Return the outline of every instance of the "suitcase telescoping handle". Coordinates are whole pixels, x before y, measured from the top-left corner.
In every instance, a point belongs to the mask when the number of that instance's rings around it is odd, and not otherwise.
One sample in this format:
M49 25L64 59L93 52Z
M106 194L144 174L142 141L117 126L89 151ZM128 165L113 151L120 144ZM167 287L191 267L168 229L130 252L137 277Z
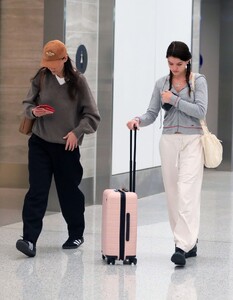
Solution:
M137 129L136 127L132 130L130 130L130 164L129 181L129 191L134 192L135 192L136 178L136 143ZM133 136L133 131L134 133L134 139Z

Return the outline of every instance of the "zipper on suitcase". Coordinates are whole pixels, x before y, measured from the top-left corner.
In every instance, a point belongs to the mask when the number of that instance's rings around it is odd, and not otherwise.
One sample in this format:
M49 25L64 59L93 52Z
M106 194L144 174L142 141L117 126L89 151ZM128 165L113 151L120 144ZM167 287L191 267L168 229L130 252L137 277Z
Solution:
M120 215L120 242L119 240L120 245L120 249L119 258L120 260L124 260L125 252L125 223L126 205L126 197L125 192L121 191L119 191L121 195Z

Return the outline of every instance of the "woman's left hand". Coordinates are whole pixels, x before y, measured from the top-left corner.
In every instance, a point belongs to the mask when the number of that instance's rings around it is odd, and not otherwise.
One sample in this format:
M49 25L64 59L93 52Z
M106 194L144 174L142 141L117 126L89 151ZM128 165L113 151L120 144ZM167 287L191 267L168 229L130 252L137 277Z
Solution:
M76 148L78 147L78 140L74 133L73 132L69 132L65 137L62 138L66 140L66 143L65 150L72 151Z
M173 93L167 90L162 92L161 91L161 95L163 103L170 103L171 98L173 94L171 94Z

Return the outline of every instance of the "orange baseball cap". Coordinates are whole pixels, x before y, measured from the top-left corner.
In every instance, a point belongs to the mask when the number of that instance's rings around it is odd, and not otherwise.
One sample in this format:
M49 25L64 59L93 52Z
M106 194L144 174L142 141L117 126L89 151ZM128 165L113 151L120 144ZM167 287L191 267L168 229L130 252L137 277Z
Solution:
M52 40L45 44L43 51L41 62L41 66L44 67L50 68L51 67L56 67L57 62L61 60L67 56L67 50L65 44L58 40Z

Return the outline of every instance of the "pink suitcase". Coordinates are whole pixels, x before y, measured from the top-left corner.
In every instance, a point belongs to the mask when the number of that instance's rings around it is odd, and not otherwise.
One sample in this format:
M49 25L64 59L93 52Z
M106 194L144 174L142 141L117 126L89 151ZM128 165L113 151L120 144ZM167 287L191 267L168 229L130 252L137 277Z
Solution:
M132 163L132 131L130 131L130 191L111 189L104 190L102 204L102 258L106 260L108 264L115 264L115 260L122 260L124 264L136 264L137 262L136 254L137 234L137 195L135 192L136 152L136 128L134 131L134 160Z

